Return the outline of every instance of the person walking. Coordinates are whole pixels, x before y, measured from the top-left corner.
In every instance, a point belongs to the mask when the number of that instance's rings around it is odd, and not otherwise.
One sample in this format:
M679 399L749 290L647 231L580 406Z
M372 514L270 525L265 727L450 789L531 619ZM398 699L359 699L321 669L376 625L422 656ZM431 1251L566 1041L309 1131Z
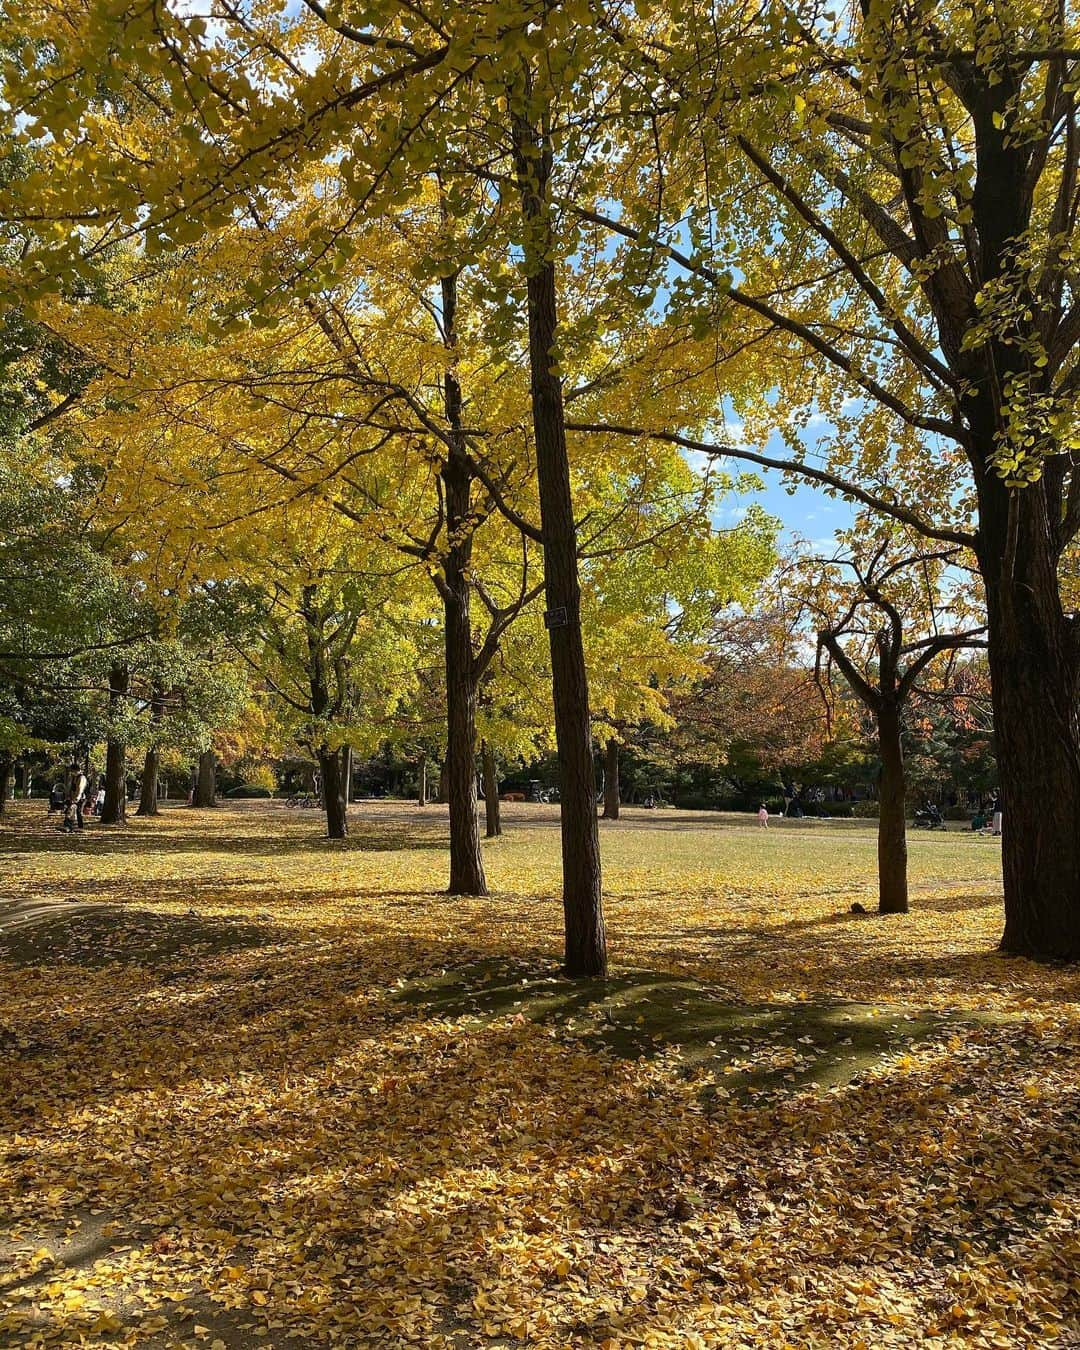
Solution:
M759 828L769 828L769 813L765 803L761 803L757 812Z

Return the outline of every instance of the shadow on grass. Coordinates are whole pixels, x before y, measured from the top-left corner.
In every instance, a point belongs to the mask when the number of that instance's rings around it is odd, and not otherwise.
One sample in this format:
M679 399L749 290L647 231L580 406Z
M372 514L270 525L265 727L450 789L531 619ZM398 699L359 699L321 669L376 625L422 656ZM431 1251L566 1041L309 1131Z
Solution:
M68 834L51 830L0 833L0 853L65 853L84 852L109 855L133 853L240 853L247 857L282 857L304 853L396 853L430 849L445 849L447 842L441 833L407 834L399 830L382 830L368 825L353 830L346 840L330 840L315 827L307 834L294 829L269 838L250 834L200 833L185 834L155 833L146 828L128 829L99 824L80 834Z
M266 924L200 915L175 916L103 902L59 902L31 906L21 911L0 905L0 958L23 966L62 962L96 968L111 964L157 965L183 959L193 959L266 944L276 939L275 929Z
M844 1083L882 1059L901 1052L951 1025L979 1020L931 1012L914 1013L839 1000L749 1004L733 1002L723 992L700 982L649 971L628 972L603 981L573 981L502 961L484 961L406 984L396 998L433 1016L486 1022L513 1014L552 1027L625 1058L653 1056L676 1049L687 1070L706 1069L733 1096L769 1088L792 1090L806 1085Z
M917 892L924 886L928 886L933 883L921 883L912 887L913 893L911 903L912 910L949 914L992 908L1001 909L1003 905L1002 896L993 894L938 896L923 896Z
M711 985L648 971L624 971L606 983L570 984L537 961L474 959L411 934L342 935L334 940L222 955L218 971L195 964L188 985L165 991L136 983L125 1000L108 972L55 972L86 1006L30 1009L50 1059L12 1063L11 1085L0 1084L21 1138L5 1164L30 1243L49 1242L58 1218L79 1218L80 1193L123 1219L121 1242L159 1244L158 1285L123 1274L117 1288L161 1311L171 1344L188 1337L191 1321L163 1290L183 1288L186 1305L233 1350L257 1343L282 1347L299 1321L299 1344L440 1344L429 1318L444 1317L471 1345L494 1344L473 1301L487 1281L516 1290L533 1277L515 1255L536 1237L535 1216L578 1247L589 1295L558 1334L579 1346L631 1332L642 1342L656 1327L653 1304L633 1304L595 1237L699 1259L700 1236L678 1205L737 1222L772 1259L759 1297L782 1297L789 1248L828 1271L840 1258L893 1264L899 1252L916 1251L929 1267L954 1258L957 1231L991 1249L1050 1223L1053 1194L1077 1176L1051 1101L1005 1092L993 1113L955 1109L991 1093L1040 1042L986 1031L964 1074L944 1080L937 1061L886 1075L864 1075L846 1091L781 1100L801 1084L842 1082L959 1018L887 1013L857 1003L736 1004ZM59 1293L47 1304L36 1286L12 1295L9 1329L23 1345L38 1331L71 1341L84 1330ZM613 1066L613 1056L655 1061L675 1045L689 1068L713 1073L715 1101L688 1111L676 1062L659 1074ZM911 1211L909 1194L940 1195L939 1156L912 1145L960 1133L952 1202ZM873 1229L851 1225L866 1197L877 1197L881 1220ZM294 1289L300 1285L319 1296L304 1313ZM758 1089L752 1108L725 1098ZM269 1340L246 1340L256 1317ZM1013 1199L1017 1176L1034 1200ZM738 1278L738 1256L718 1278ZM138 1329L143 1350L158 1343Z

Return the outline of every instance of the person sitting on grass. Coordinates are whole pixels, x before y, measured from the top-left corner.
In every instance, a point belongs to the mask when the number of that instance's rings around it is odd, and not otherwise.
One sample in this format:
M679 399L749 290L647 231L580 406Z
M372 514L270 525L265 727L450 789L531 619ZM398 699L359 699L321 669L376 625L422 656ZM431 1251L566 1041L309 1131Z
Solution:
M988 820L984 818L984 825L979 833L992 836L1000 836L1002 832L1002 810L1000 796L995 795L990 810L990 816Z

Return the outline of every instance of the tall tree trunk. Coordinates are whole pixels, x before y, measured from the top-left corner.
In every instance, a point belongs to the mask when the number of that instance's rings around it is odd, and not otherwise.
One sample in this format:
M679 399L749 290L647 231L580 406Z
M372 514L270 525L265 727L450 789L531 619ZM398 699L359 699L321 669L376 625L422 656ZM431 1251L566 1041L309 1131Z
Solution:
M210 808L216 806L216 753L211 747L199 755L196 781L192 805L197 808Z
M147 748L145 755L139 802L136 812L139 816L158 814L158 780L160 753L156 746L152 745Z
M1058 566L1072 534L1076 469L1064 486L1073 453L1061 444L1045 462L1041 479L1017 490L1008 489L991 464L1016 402L1007 390L1015 377L1033 397L1035 408L1054 382L1052 362L1041 385L1023 340L995 337L969 354L970 367L953 361L968 383L962 406L972 435L967 449L978 493L979 521L975 547L986 593L995 738L1003 814L1002 859L1005 919L1002 950L1040 959L1080 960L1080 634L1075 617L1064 614ZM974 234L979 243L978 282L988 292L1004 276L1007 294L1017 267L1017 242L1034 233L1032 159L1038 160L1041 147L1009 126L1009 104L1019 96L1020 75L1014 65L970 100L977 170L972 196ZM1030 303L1033 333L1070 323L1069 308L1057 312L1041 298ZM1055 134L1047 124L1043 147L1049 147Z
M472 672L471 634L467 599L458 593L446 597L444 602L447 705L446 793L449 806L450 848L449 894L458 895L486 895L488 891L483 865L477 813L476 770L476 729L477 687ZM466 598L468 588L467 577L462 576L461 584ZM446 567L448 573L452 570L448 561Z
M619 818L621 801L619 777L619 743L611 737L606 743L604 790L604 803L603 818L615 820Z
M318 752L324 805L327 822L327 837L333 839L343 839L347 837L347 772L348 746L334 751L323 745Z
M447 545L440 584L444 610L445 667L447 702L447 747L446 764L450 835L449 894L484 895L488 893L480 842L476 790L476 720L478 684L472 641L469 569L472 547L470 504L472 475L462 428L462 395L454 367L449 365L444 376L444 402L451 444L441 472L444 488ZM456 345L457 284L454 275L441 279L444 342L452 352Z
M1073 622L1062 613L1052 540L1055 522L1046 519L1045 499L1038 483L1016 492L1011 509L1005 489L984 483L980 496L980 564L986 588L995 737L1003 814L1002 855L1005 914L1002 950L1041 959L1080 960L1080 639Z
M20 789L24 798L30 798L32 789L32 771L30 762L24 759L20 767L19 775L20 781Z
M418 785L417 792L417 801L419 806L426 806L427 802L427 759L426 752L422 752L419 758L417 768Z
M100 817L101 824L126 824L126 798L125 745L114 736L108 739L106 745L105 796ZM129 675L126 667L116 665L109 672L109 697L110 713L114 716L118 714L128 689Z
M8 810L8 802L14 759L13 753L3 751L0 755L0 815L6 814Z
M157 741L151 740L145 755L139 803L136 815L158 815L158 780L160 757ZM150 716L153 724L152 737L156 732L157 724L161 721L164 711L164 691L156 685L151 693Z
M492 747L485 739L481 745L486 824L486 836L490 838L501 836L501 820L496 759Z
M526 258L531 399L545 566L546 620L550 637L555 730L559 757L566 973L573 977L604 977L607 963L587 677L581 630L576 531L572 499L561 380L558 373L556 276L548 199L552 157L550 135L546 126L540 135L526 118L515 114L513 126L517 174L527 227Z
M879 913L908 913L908 908L905 775L899 710L892 699L883 699L876 712L881 766L879 794L878 855Z
M447 767L444 761L440 766L436 798L436 802L440 804L446 804L448 797L448 788Z
M344 798L346 807L350 804L352 796L353 762L353 747L349 744L343 747Z

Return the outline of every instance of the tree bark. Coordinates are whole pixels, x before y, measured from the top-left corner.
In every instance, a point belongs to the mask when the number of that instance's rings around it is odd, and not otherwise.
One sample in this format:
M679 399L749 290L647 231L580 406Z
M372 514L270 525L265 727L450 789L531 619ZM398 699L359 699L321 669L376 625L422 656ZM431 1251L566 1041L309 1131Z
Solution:
M443 377L443 403L451 440L441 474L445 504L445 533L447 544L439 588L443 602L443 629L447 683L447 795L450 808L450 895L487 895L477 808L477 718L478 676L472 640L468 570L472 554L472 527L470 513L472 474L462 427L462 394L454 366L449 365ZM451 275L440 282L443 295L443 339L451 353L458 343L455 318L458 311L458 278Z
M417 770L418 781L417 800L419 806L426 806L427 802L427 758L426 753L421 753L418 761Z
M531 397L545 567L546 621L549 629L555 728L560 770L560 788L566 973L573 977L604 977L607 963L587 677L581 631L576 529L574 519L561 380L557 368L557 286L547 197L552 163L551 139L546 127L541 133L524 117L515 114L513 128L517 175L528 233L525 249Z
M448 723L446 766L446 790L449 807L450 857L449 894L478 896L488 894L481 849L477 811L476 773L476 728L477 689L469 671L461 668L462 657L472 660L471 645L467 652L461 650L463 639L470 642L467 604L463 614L459 598L444 605Z
M481 745L486 824L486 837L490 838L502 835L497 766L494 751L485 739Z
M473 527L470 516L472 474L462 424L462 395L456 372L451 363L444 374L444 407L450 432L448 452L441 471L445 503L446 550L439 587L443 600L447 722L446 778L450 829L450 895L488 895L479 835L476 783L476 716L478 697L478 679L472 641L469 568L472 551ZM457 281L453 275L441 279L443 339L451 353L456 347Z
M607 741L605 758L604 801L603 818L615 820L619 818L621 801L619 777L619 743L612 738Z
M216 754L211 747L199 755L196 784L194 791L192 805L197 808L211 808L216 806Z
M1002 950L1039 959L1080 960L1080 642L1075 624L1062 613L1052 526L1039 483L1016 492L1011 509L1004 487L984 483L980 496L980 565L986 587L995 738L1003 815L1002 852L1005 916Z
M14 761L14 756L9 752L0 753L0 815L6 814L8 810L8 801Z
M336 751L322 745L318 752L324 805L327 822L327 838L342 839L347 838L347 769L348 747L342 747Z
M158 815L158 781L160 754L157 742L152 740L146 751L139 802L135 815ZM156 686L151 693L150 717L156 732L156 726L161 720L164 710L164 691Z
M158 789L158 778L160 755L158 748L152 745L148 747L145 754L139 804L135 812L139 816L159 814L157 801Z
M437 804L446 804L448 799L447 772L447 767L445 762L440 765L436 799Z
M126 823L126 801L125 745L114 737L108 738L106 746L105 795L99 822L104 825L122 825ZM109 698L110 712L115 715L127 694L129 679L127 667L115 666L109 672Z
M905 775L899 710L892 698L884 698L876 711L881 768L879 790L878 850L879 914L907 913L909 908L907 874L906 809Z

